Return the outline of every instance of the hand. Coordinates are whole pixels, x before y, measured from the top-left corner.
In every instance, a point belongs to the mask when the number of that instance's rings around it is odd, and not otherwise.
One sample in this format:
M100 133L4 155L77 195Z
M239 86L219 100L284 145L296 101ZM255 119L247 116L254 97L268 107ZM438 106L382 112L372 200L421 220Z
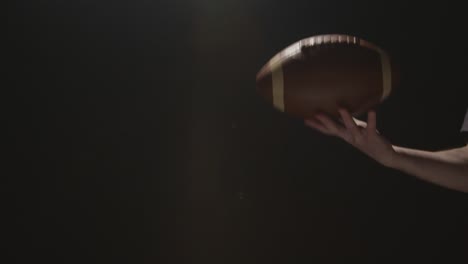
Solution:
M368 123L355 119L351 115L346 109L340 109L339 111L341 118L342 124L337 123L325 115L319 114L313 119L304 120L306 125L319 131L327 135L334 136L341 138L378 162L385 166L392 166L392 162L395 156L395 151L391 143L388 142L384 137L380 135L376 129L376 115L375 111L368 112Z

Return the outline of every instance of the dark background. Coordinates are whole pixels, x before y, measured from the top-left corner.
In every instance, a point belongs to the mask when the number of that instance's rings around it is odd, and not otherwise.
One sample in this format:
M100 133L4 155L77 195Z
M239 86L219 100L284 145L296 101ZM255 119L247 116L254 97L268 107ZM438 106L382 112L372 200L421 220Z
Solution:
M9 255L18 263L42 262L73 263L396 263L468 263L468 198L465 194L445 189L381 166L338 139L327 137L304 127L302 122L275 111L255 93L255 73L273 54L301 38L324 33L343 33L362 37L388 50L402 65L402 84L378 110L378 129L395 144L430 150L461 146L460 127L467 108L466 21L462 7L445 0L419 5L395 1L275 1L268 0L106 1L10 1L8 12L6 42L7 72L2 118L7 133L8 157L5 161L2 188L7 197L3 218L8 220L4 237Z

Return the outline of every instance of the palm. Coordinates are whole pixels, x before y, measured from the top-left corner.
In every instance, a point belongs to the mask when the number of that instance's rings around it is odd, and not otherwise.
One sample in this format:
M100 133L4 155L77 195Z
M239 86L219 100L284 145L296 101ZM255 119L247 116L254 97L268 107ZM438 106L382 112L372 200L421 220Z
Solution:
M348 111L341 109L340 112L342 124L335 122L326 116L324 115L317 115L315 119L309 119L305 121L306 125L318 130L327 135L336 136L341 138L361 151L382 164L388 165L391 160L394 153L393 147L385 138L380 135L376 129L376 115L374 111L370 111L368 114L368 123L358 120L353 118Z

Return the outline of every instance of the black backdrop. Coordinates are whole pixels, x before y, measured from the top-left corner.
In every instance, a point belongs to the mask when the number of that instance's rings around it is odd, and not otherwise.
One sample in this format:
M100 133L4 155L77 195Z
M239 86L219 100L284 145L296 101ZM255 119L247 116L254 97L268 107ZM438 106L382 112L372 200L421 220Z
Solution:
M461 146L459 131L467 106L466 23L462 8L447 1L421 5L395 1L270 1L263 0L117 1L84 1L13 1L8 9L7 54L7 73L5 109L2 114L8 136L6 141L15 145L6 158L4 192L8 196L5 217L8 221L7 251L17 262L40 261L67 263L349 263L468 263L468 197L380 166L344 143L305 128L302 123L275 111L255 94L254 78L257 71L271 56L286 46L304 37L325 33L342 33L360 36L382 46L402 62L402 85L378 110L378 127L394 144L430 150Z

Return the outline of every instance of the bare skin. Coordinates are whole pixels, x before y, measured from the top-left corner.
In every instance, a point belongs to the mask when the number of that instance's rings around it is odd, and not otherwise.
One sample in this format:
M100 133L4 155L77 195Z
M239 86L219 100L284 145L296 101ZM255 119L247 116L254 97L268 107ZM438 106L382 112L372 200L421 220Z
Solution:
M386 139L380 135L376 128L376 114L373 110L368 113L368 123L353 118L349 112L344 109L339 109L342 123L336 122L324 115L320 114L313 119L304 120L306 125L319 131L326 135L339 137L381 164L387 167L399 170L424 180L450 189L464 192L468 192L468 145L460 148L455 148L442 151L428 151L406 148L393 145Z

